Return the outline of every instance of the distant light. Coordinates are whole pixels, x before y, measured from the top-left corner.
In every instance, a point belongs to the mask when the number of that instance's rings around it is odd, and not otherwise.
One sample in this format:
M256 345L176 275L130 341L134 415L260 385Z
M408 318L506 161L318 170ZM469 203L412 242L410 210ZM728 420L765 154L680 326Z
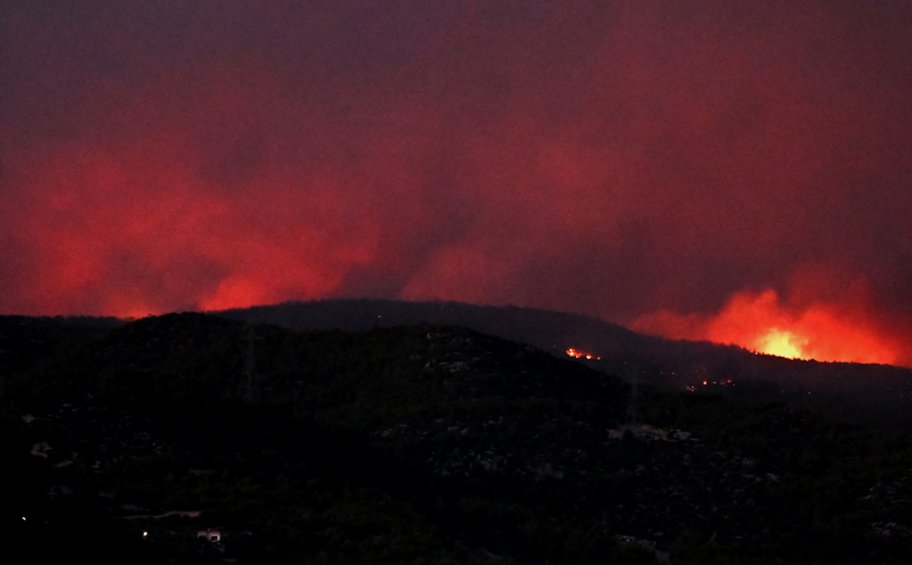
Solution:
M142 538L147 538L149 534L148 531L143 531L142 536L144 537Z
M21 516L21 520L24 522L28 520L27 519L26 516Z

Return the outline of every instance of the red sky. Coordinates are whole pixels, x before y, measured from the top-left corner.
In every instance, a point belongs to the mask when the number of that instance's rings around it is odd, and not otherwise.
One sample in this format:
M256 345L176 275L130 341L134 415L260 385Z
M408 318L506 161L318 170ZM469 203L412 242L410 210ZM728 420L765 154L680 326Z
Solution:
M34 314L136 314L338 296L363 296L526 305L585 313L664 335L738 343L749 348L806 357L912 364L912 26L912 4L901 2L444 2L117 2L0 2L0 312Z

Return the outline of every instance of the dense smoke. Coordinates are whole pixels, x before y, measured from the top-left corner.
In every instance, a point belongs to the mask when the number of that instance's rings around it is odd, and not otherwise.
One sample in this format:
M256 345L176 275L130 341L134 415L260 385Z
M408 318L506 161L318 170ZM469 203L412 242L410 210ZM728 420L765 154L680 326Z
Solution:
M0 231L0 311L31 314L86 313L126 315L336 296L443 298L494 304L512 303L586 313L665 335L736 342L760 350L776 328L808 357L912 364L912 138L912 5L893 2L343 2L118 2L0 2Z

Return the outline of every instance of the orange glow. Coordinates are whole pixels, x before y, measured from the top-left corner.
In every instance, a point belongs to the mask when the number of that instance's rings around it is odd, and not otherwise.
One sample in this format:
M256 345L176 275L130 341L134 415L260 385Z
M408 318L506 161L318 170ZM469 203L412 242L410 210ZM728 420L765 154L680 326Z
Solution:
M161 311L148 309L143 307L136 307L132 308L127 308L116 310L115 312L118 317L128 319L139 319L155 315L161 314Z
M772 328L765 334L759 338L754 343L754 350L760 353L795 359L804 359L808 356L804 351L804 346L808 343L808 339L799 336L789 331L781 330L778 328Z
M737 293L717 312L711 315L683 314L664 310L647 314L631 322L632 329L676 339L705 340L725 344L734 344L755 352L796 359L810 359L828 361L894 364L899 360L900 346L881 329L875 326L863 312L846 311L827 303L793 304L782 300L774 290L770 289L757 293L747 291Z
M566 350L566 355L573 358L577 359L596 360L601 360L601 356L571 347Z

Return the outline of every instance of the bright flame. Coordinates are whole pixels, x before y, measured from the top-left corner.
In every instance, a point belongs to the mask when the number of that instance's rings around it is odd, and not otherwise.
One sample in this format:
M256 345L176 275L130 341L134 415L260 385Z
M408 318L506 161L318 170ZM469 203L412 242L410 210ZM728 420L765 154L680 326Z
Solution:
M601 360L601 356L596 354L584 351L571 347L566 350L566 355L573 358L577 359L596 360Z
M704 340L726 344L735 344L756 352L790 358L829 361L894 364L899 360L900 345L875 326L862 309L849 310L825 303L796 304L781 300L775 290L769 289L758 293L748 291L737 293L717 312L711 315L685 314L664 310L648 313L631 322L631 329L676 339Z
M772 328L765 334L756 340L754 344L754 350L761 353L794 359L805 359L808 357L804 349L808 342L808 339L799 336L789 331L776 328Z

